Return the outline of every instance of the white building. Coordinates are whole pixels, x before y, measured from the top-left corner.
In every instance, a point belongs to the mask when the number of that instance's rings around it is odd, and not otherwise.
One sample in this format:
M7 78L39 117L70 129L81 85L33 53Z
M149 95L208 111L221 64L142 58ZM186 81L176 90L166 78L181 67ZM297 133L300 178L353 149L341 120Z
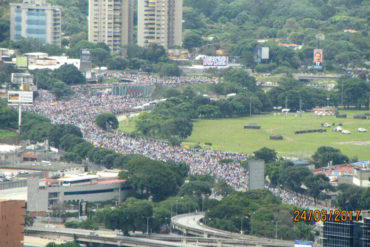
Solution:
M58 6L53 6L47 3L46 0L24 0L23 3L11 3L10 6L10 38L15 41L20 40L23 38L31 38L39 40L42 44L54 44L60 46L61 44L61 8Z
M150 44L155 43L161 45L166 49L172 48L174 46L182 46L182 30L183 0L138 0L138 46L147 46Z
M25 53L24 56L28 58L28 70L43 69L48 69L53 70L57 69L63 65L68 64L74 65L77 69L80 69L80 59L74 59L70 58L67 56L48 56L48 54L46 53L36 52L34 53Z
M367 188L370 187L370 167L356 167L354 170L353 180L353 184L358 186Z
M112 200L121 201L127 196L128 190L123 184L124 180L117 179L117 173L115 173L113 177L106 176L102 178L98 175L88 175L84 174L70 176L57 179L45 179L41 180L37 179L29 179L27 187L27 210L31 212L47 212L59 204L74 201L80 201L95 202Z
M117 53L121 53L123 46L133 42L133 26L134 4L134 0L89 0L89 21L88 38L89 42L96 43L103 42L110 48L111 52Z

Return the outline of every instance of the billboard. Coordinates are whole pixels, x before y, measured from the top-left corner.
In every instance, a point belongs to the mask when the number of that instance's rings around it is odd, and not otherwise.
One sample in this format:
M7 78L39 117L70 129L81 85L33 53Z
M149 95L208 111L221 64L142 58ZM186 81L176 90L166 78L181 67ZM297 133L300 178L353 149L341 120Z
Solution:
M228 64L228 57L226 56L205 56L203 59L203 66L227 66Z
M16 64L17 68L28 68L28 58L25 56L17 56L16 59Z
M19 91L8 91L8 103L21 104L32 104L33 102L33 92Z
M313 58L314 67L317 69L321 69L322 68L323 56L323 50L321 49L314 49Z
M261 59L269 59L269 47L262 47L261 50Z

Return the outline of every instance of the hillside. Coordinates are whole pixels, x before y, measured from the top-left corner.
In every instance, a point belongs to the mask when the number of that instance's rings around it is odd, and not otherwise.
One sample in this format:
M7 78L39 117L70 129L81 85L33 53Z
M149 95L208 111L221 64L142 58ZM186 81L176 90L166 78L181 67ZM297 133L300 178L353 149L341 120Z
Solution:
M252 58L254 48L258 45L257 40L262 39L267 41L270 48L271 63L257 66L257 71L262 72L272 71L277 72L288 72L302 65L312 65L312 49L318 47L316 35L320 33L325 35L325 39L320 42L320 47L324 49L324 64L326 69L331 70L350 66L365 67L364 63L370 57L369 38L370 1L362 0L184 0L184 47L191 49L200 47L200 52L213 55L217 49L223 49L227 55L241 56L242 62L249 67L256 67ZM87 28L88 0L49 0L49 2L63 6L63 19L62 30L66 36L70 36L73 45L87 38ZM1 3L0 20L0 43L8 38L9 19L6 7L9 0ZM278 47L277 43L294 43L304 46L301 50L295 51L289 48ZM212 41L204 41L204 36L211 37Z

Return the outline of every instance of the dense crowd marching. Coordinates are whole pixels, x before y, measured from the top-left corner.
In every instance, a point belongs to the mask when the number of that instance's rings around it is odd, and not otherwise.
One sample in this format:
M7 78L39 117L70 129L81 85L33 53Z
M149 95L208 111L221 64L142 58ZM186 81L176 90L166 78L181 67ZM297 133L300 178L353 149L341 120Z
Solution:
M134 107L149 102L149 99L131 99L120 96L106 95L101 95L97 96L85 94L84 86L73 87L75 93L71 100L67 100L55 101L54 97L47 91L40 90L39 95L33 106L28 106L26 110L46 116L51 119L53 123L66 124L72 124L78 126L82 130L85 139L98 146L107 148L128 154L140 154L154 159L163 161L172 160L178 162L184 162L190 165L191 174L211 174L220 179L224 180L236 188L246 188L247 175L245 169L240 165L238 161L246 158L245 154L198 149L189 149L182 147L175 147L171 146L166 142L158 140L151 140L141 137L133 138L119 131L113 133L104 131L94 125L94 116L99 113L108 112L118 114L134 112ZM223 164L219 161L224 159L233 159L235 162L227 164Z
M127 114L138 111L133 108L149 102L151 99L143 99L125 98L121 96L107 95L88 95L88 86L73 86L75 93L71 99L67 100L56 101L53 95L47 91L43 90L39 90L39 97L35 100L34 105L25 107L29 111L43 115L51 119L53 123L64 124L72 124L79 127L83 133L85 139L97 146L108 148L126 154L140 154L157 160L166 161L170 160L187 163L192 174L209 174L214 175L217 179L225 181L236 189L243 190L247 188L247 172L241 165L239 161L247 158L247 154L200 149L196 149L170 146L167 142L159 140L153 140L141 137L132 137L120 131L112 132L106 132L94 125L94 119L95 115L105 112L111 112L114 114ZM283 202L303 207L315 207L317 206L312 199L307 197L279 189L269 188L272 193L282 198ZM226 164L221 162L230 158L233 162Z
M175 86L191 84L211 83L215 83L219 80L214 77L209 78L209 77L194 76L192 77L188 76L174 77L166 77L162 78L144 73L142 74L133 74L116 71L114 72L105 72L99 75L100 76L106 79L115 79L135 81L135 83L148 84L156 84L170 86Z

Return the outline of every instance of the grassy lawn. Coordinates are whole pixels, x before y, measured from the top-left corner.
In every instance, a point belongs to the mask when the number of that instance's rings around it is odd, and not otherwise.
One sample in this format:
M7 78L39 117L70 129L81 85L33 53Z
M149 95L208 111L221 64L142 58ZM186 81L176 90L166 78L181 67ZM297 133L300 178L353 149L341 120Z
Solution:
M129 120L125 119L125 120L119 122L119 129L123 132L127 133L131 133L135 131L135 117L130 118Z
M257 81L266 82L277 82L283 77L285 76L281 74L277 74L275 75L265 76L261 75L257 75L256 78Z
M0 129L0 138L11 138L18 137L18 134L14 132L7 130Z
M206 120L198 120L194 121L194 127L192 135L186 141L186 145L203 144L207 142L212 143L211 149L228 151L243 152L253 152L265 146L274 149L281 155L305 158L310 156L315 152L318 147L325 145L332 146L339 149L345 154L351 157L357 156L360 159L370 159L370 120L363 120L353 119L353 115L361 113L357 111L347 111L348 119L339 119L335 117L317 117L312 113L305 113L301 118L292 113L285 118L285 115L275 116L273 114L256 116L251 118L247 117L228 119ZM332 131L333 127L329 128L327 132L323 133L314 133L295 135L293 131L311 129L321 129L320 123L343 123L343 128L353 132L348 135L337 133ZM246 123L256 123L261 125L261 129L255 130L242 128ZM270 134L278 134L283 136L285 140L269 140ZM364 133L356 132L359 127L366 128L369 132Z

